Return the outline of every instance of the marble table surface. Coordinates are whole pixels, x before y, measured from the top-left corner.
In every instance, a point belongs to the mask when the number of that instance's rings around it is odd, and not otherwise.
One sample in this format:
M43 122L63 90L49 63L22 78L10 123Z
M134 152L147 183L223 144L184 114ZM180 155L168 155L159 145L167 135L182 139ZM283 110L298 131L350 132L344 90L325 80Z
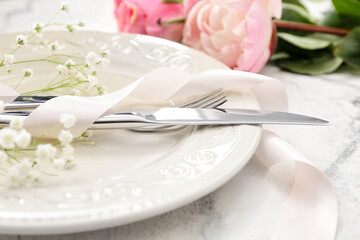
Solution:
M228 239L268 239L274 229L290 190L293 179L293 165L278 165L269 170L264 167L257 159L252 159L243 170L221 188L193 203L168 213L150 219L127 225L103 230L82 233L51 236L0 236L0 240L27 239L72 239L76 240L89 239L169 239L173 240L192 239ZM294 74L280 70L274 66L268 66L260 73L279 79L285 85L289 98L291 111L320 117L328 120L333 124L329 127L308 127L296 126L288 127L283 137L328 175L336 191L339 204L339 221L336 239L342 240L353 239L360 239L360 96L360 73L339 72L334 74L315 76L307 76ZM12 32L26 30L32 27L33 22L47 20L60 4L60 0L0 0L0 33ZM83 20L86 24L86 29L109 31L116 31L116 23L112 16L113 0L96 1L73 0L69 2L73 10L67 18ZM289 174L279 174L285 170Z

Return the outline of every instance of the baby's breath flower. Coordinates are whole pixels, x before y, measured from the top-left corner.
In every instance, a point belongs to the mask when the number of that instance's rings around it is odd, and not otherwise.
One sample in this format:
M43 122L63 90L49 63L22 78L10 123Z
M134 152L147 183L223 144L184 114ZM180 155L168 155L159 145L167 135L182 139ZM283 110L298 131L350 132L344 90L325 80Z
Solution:
M93 133L93 131L92 130L88 130L82 134L81 137L85 138L89 138L92 137Z
M4 111L5 107L5 103L1 100L0 101L0 113L2 113Z
M27 44L27 37L22 34L21 34L16 37L16 41L18 45L23 45L23 46Z
M99 95L103 95L108 93L107 88L106 86L101 86L97 88L99 93Z
M1 130L0 131L0 146L5 149L10 149L15 147L15 139L17 135L17 132L13 129L9 128L5 128Z
M35 24L34 22L33 29L35 32L40 32L44 27L44 25L40 22L36 22Z
M101 58L99 62L103 68L104 67L105 67L109 65L110 61L108 58Z
M71 114L66 114L66 113L61 115L59 121L63 124L65 128L69 128L73 127L76 121L77 120L75 116Z
M4 65L8 66L9 65L14 63L14 55L8 54L7 54L3 57L5 57L4 61Z
M75 66L77 64L71 59L70 59L65 62L65 66L69 69L71 66Z
M66 164L66 160L62 158L55 158L52 163L55 168L58 169L64 169Z
M37 147L35 154L38 159L41 160L46 160L53 159L55 157L57 150L57 149L50 144L39 144Z
M64 65L57 65L57 70L58 70L60 74L65 74L63 75L67 74L68 70L68 68Z
M65 27L67 28L69 32L73 33L74 31L74 27L73 29L72 24L71 26L70 24Z
M61 10L66 12L69 13L69 4L66 2L62 2L61 6Z
M109 58L111 54L111 51L109 50L107 50L103 52L102 51L101 56L104 58Z
M25 130L22 130L17 136L15 141L17 146L21 148L25 148L29 146L31 142L31 134Z
M55 41L49 44L49 48L54 51L63 49L63 45L62 47L58 42L59 41Z
M91 138L93 135L93 131L92 130L88 130L85 132L88 138Z
M27 159L23 159L21 163L14 165L10 168L8 170L5 176L6 179L8 184L12 187L20 187L26 185L32 185L38 182L40 178L40 172L36 169L33 168L33 162L26 158Z
M73 136L69 130L61 130L60 134L58 135L58 139L63 146L67 145L71 143L73 139Z
M93 87L99 82L97 78L97 77L90 75L89 75L87 79L88 85L88 87L89 89Z
M1 164L6 162L8 158L8 156L4 151L0 150L0 166Z
M86 57L85 61L87 65L91 67L98 63L100 59L99 59L98 55L93 52L89 52Z
M29 76L33 75L33 69L29 68L23 70L24 76L25 77L31 77Z
M62 152L61 157L65 159L74 159L74 148L69 144L66 145L62 148Z
M73 159L67 159L65 165L65 169L71 169L74 165Z
M22 120L18 118L13 118L15 119L11 120L10 125L11 128L15 130L21 130L23 127L23 122Z

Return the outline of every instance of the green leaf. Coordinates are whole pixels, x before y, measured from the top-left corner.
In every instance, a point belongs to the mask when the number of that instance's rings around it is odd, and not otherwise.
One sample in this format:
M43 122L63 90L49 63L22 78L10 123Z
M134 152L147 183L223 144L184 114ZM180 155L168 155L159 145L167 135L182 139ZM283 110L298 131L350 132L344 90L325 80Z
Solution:
M185 18L181 18L167 21L163 22L162 21L160 17L157 21L157 24L161 26L164 26L176 23L184 23L186 19Z
M358 27L353 30L345 37L343 41L335 51L335 55L342 58L346 63L360 67L360 27Z
M326 54L324 55L319 57L307 59L291 59L281 60L276 63L282 68L296 73L311 75L316 75L329 73L333 72L340 67L340 66L343 62L343 60L330 54Z
M300 48L310 50L322 49L330 46L332 43L331 41L320 39L314 38L310 36L297 36L289 33L281 32L279 34L278 32L278 37Z
M360 1L358 0L332 0L332 1L337 12L341 15L349 16L354 17L360 19Z
M296 5L302 8L307 11L306 7L298 0L282 0L283 5L284 3L288 3Z
M288 53L284 52L277 52L272 55L270 60L273 61L281 60L283 59L287 59L291 57Z
M338 28L346 28L347 25L344 22L340 15L335 11L330 11L325 14L324 18L320 20L319 25L331 27Z
M304 23L313 24L315 21L305 9L297 5L289 3L283 3L282 6L282 20L298 22Z
M323 33L313 33L307 36L313 38L317 39L329 41L334 45L338 43L343 37L338 35Z

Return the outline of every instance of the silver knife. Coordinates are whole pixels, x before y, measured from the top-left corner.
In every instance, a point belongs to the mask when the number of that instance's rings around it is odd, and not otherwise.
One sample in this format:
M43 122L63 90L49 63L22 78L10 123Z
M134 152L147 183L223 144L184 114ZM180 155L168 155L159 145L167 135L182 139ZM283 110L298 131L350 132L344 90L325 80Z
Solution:
M100 118L94 122L90 129L94 130L101 129L112 129L131 128L152 125L244 125L274 124L297 125L320 125L324 126L329 125L328 121L308 116L285 112L279 112L258 110L238 109L228 109L222 108L214 109L192 108L158 108L160 109L148 110L143 110L127 112L122 112L105 116ZM29 115L31 111L13 111L0 114L0 128L8 125L12 119L17 118L24 119Z

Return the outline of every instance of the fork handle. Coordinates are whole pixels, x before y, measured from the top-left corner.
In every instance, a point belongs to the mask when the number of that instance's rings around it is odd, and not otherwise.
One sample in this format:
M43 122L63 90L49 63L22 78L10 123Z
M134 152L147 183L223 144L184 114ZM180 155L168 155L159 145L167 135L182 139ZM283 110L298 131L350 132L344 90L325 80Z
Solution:
M28 109L32 109L36 108L47 101L51 99L57 97L55 96L19 96L12 102L5 105L5 110L15 110Z

